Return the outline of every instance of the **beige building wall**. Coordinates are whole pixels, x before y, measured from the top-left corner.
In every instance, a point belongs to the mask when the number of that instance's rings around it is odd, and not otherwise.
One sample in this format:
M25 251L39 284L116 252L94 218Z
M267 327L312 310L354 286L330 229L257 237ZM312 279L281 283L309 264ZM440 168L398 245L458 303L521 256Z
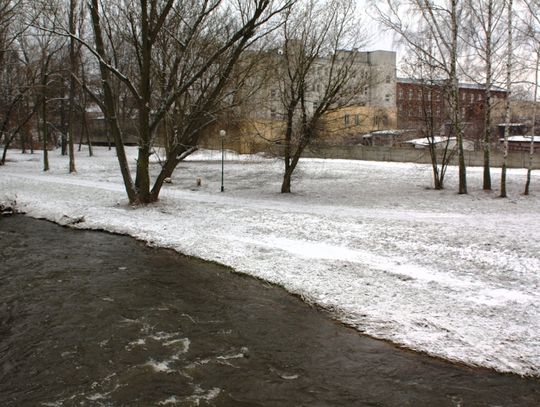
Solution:
M360 140L362 135L371 131L396 128L396 53L392 51L374 51L370 52L350 51L339 51L336 58L346 60L354 54L354 67L350 80L343 92L348 107L338 109L327 114L323 119L315 143L332 145L345 144L354 144ZM234 124L226 120L210 129L200 145L210 148L220 147L219 128L227 130L226 146L241 152L250 152L252 145L278 145L285 134L284 113L280 98L280 54L276 52L268 55L265 66L271 65L272 69L262 69L261 86L246 98L248 101L237 114ZM320 57L315 63L307 85L307 112L311 115L323 98L325 81L330 73L330 59Z

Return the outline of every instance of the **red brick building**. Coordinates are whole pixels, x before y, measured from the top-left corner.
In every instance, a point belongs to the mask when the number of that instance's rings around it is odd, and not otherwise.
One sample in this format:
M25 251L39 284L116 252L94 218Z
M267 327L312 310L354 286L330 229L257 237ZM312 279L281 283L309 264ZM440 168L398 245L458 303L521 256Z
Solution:
M434 131L445 133L449 132L450 112L445 86L443 81L428 83L412 79L398 78L396 82L396 100L398 129L418 129L420 133L428 124L433 127ZM465 131L465 137L475 141L481 139L484 126L484 117L485 91L482 86L462 83L459 90L461 117L466 124ZM503 88L494 87L491 92L493 106L506 99L506 92ZM498 136L494 131L494 142Z

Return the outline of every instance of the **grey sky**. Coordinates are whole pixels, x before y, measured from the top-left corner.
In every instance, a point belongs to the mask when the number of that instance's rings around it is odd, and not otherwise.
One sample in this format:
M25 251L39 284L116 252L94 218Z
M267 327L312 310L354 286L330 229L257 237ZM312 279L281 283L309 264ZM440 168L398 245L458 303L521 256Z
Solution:
M372 37L372 41L370 45L366 46L367 50L397 50L397 47L393 43L392 32L384 31L381 27L372 17L372 13L369 9L369 0L357 0L358 7L356 12L363 14L363 19L368 25L368 30Z

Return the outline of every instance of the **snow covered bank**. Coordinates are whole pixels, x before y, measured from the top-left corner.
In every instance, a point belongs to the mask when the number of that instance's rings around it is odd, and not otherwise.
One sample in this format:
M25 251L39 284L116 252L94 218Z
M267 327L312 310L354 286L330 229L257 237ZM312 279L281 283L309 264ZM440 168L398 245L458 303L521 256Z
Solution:
M222 263L242 272L282 285L288 290L330 310L335 317L373 336L387 339L404 346L449 359L520 374L540 376L540 175L534 172L532 183L533 197L520 196L525 178L524 170L509 170L509 199L498 199L496 193L481 192L481 168L469 169L469 196L456 195L457 169L449 168L447 191L432 191L430 168L424 165L337 160L302 160L291 196L280 194L281 161L255 156L228 156L225 165L225 193L220 193L221 153L201 152L180 165L171 184L165 184L160 203L135 209L128 206L114 153L98 148L94 157L77 156L77 175L67 175L67 159L54 152L51 157L51 172L42 173L40 155L23 155L10 151L8 164L0 169L0 201L16 201L18 208L35 217L41 217L80 228L97 228L132 235L153 245L173 248L183 253ZM202 187L195 186L197 178L202 179ZM494 172L494 186L498 181L498 171Z

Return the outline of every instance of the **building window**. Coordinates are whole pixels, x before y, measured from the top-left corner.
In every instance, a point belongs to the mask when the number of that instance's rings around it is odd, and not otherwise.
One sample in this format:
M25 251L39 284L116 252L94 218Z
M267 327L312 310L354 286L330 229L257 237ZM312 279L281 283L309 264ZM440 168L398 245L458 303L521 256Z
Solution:
M276 97L277 93L278 92L274 89L272 89L271 92L271 97L274 98Z
M386 78L386 83L391 83L391 75L387 75Z
M411 89L410 88L409 93L408 97L410 101L411 100L413 99L413 90Z
M276 112L275 108L271 108L270 113L270 115L271 119L275 119L276 117Z
M350 117L347 113L345 116L344 114L344 125L347 126L349 125L350 121Z
M472 92L470 95L470 103L473 103L474 101L474 95Z
M320 104L316 101L314 102L313 103L313 110L317 110L317 109L319 105Z
M360 125L361 121L360 118L360 114L356 114L355 117L355 125L358 125L356 126Z
M404 97L404 93L403 89L400 89L399 92L399 98L401 101Z
M477 98L478 101L481 101L482 99L482 94L480 93L478 93Z
M391 95L390 94L386 94L385 96L385 100L386 102L390 102Z
M368 94L368 86L365 86L364 89L364 95L367 96Z

